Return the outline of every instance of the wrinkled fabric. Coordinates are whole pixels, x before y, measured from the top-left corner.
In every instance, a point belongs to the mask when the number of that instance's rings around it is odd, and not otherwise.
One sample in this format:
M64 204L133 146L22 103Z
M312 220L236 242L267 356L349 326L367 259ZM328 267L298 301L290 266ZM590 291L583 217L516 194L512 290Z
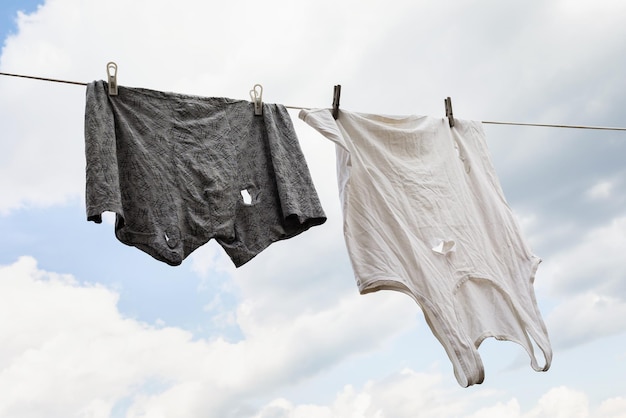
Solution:
M336 144L338 181L344 219L344 235L359 291L363 294L385 289L400 291L409 295L419 304L433 333L442 344L453 365L456 379L463 388L484 380L483 364L477 350L482 341L488 337L516 342L526 349L531 359L531 366L538 371L548 370L552 356L548 334L535 299L533 281L540 259L534 255L520 233L520 229L504 196L489 155L481 122L455 120L455 128L450 128L446 119L420 116L395 117L340 111L336 121L328 109L301 111L300 118ZM534 344L542 351L544 363L541 367L535 355Z
M87 219L100 224L102 212L109 211L116 213L115 234L121 242L133 246L170 265L179 265L193 251L213 238L222 246L237 267L247 262L275 241L290 238L326 220L289 116L283 105L263 104L263 116L255 116L252 102L222 98L208 98L119 86L117 96L108 96L106 82L98 81L87 85L85 119L86 187Z

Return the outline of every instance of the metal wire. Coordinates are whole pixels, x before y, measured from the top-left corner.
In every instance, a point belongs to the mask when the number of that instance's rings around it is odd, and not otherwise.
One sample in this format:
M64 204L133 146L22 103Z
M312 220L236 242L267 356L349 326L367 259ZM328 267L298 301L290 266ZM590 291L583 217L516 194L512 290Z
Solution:
M596 126L574 125L552 124L527 123L515 122L487 121L483 121L480 123L487 124L502 125L523 126L544 127L563 128L580 129L599 130L622 131L626 131L626 127L612 127ZM88 83L65 80L40 77L33 76L0 72L0 75L45 81L52 82L86 86ZM311 109L306 107L290 106L284 106L291 109Z
M573 125L551 124L525 123L511 122L482 121L481 123L486 124L509 125L525 126L544 127L565 128L580 129L603 130L622 131L626 131L626 128L620 127L611 127L593 126Z
M15 74L0 72L0 75L16 77L46 81L53 82L70 84L86 86L88 84L86 83L79 82L64 80L47 78L25 75Z

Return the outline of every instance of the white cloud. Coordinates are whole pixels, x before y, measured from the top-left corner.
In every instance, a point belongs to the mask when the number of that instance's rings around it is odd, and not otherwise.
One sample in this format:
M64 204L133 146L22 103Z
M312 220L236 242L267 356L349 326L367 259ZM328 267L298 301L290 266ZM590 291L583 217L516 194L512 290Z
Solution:
M492 406L486 407L480 409L476 412L471 415L467 416L467 418L501 418L499 417L516 418L521 417L521 409L518 400L514 398L506 402L499 402Z
M586 191L586 195L589 200L599 206L608 207L622 208L626 198L623 192L624 180L626 173L624 170L616 170L610 177L598 179L595 184ZM609 151L613 151L614 149L609 148Z
M207 278L212 274L219 273L232 274L235 272L235 268L232 262L224 251L215 240L210 241L210 242L194 251L191 255L191 271L203 278Z
M367 382L360 390L347 384L329 405L295 404L283 398L278 398L264 406L254 418L309 418L328 417L367 418L410 418L418 416L428 418L624 418L625 412L626 398L621 397L606 399L597 407L591 408L587 395L583 392L564 386L552 388L542 395L535 404L522 408L517 398L501 399L509 396L502 392L481 390L472 394L466 393L460 394L447 392L441 383L441 376L436 373L419 373L409 370L404 370L385 379ZM493 402L491 406L475 407L476 402L484 403Z
M416 416L428 418L442 418L459 416L468 404L468 396L455 396L441 387L442 376L435 373L418 373L409 369L405 369L380 381L368 381L360 391L351 385L346 385L336 396L331 405L295 405L284 399L278 399L271 402L261 409L255 418L305 418L330 417L363 418L412 418Z
M626 397L617 397L615 398L607 399L600 405L597 416L599 418L626 418Z
M609 181L602 181L597 183L587 191L587 195L592 199L606 199L611 197L612 191L614 186L613 182Z
M604 337L626 332L626 301L613 297L589 292L585 292L568 298L551 311L546 320L552 342L557 347L570 347Z
M549 282L554 293L561 292L574 293L588 290L602 294L608 294L626 300L626 288L623 284L626 279L626 260L623 256L623 250L626 246L626 216L621 216L613 219L606 224L590 230L580 241L556 254L542 264L543 274Z
M588 399L584 393L570 389L566 387L558 387L552 389L540 398L537 405L527 414L523 418L589 418L589 410Z
M84 110L84 92L73 90L64 90L50 85L39 90L21 81L15 81L2 77L0 81L0 88L3 92L0 102L0 119L3 131L0 141L4 150L3 155L0 159L0 193L2 197L0 204L0 214L25 206L47 206L64 203L71 199L77 200L84 188L84 152L82 127L81 123Z
M324 406L312 405L308 405L304 404L295 406L290 402L283 398L278 398L266 405L254 418L306 418L310 417L323 418L332 418L336 416L330 408ZM352 415L346 415L346 417L355 416L354 414Z
M292 316L291 322L267 323L251 312L244 300L238 311L237 319L245 338L235 344L219 339L194 341L191 333L176 328L152 326L121 316L116 307L118 296L104 287L79 283L70 276L51 273L38 269L35 259L24 256L12 265L0 267L0 317L12 319L0 322L0 337L4 342L0 350L0 415L18 418L28 416L67 417L82 411L91 411L103 417L124 399L130 399L128 417L184 415L190 417L213 415L227 416L243 404L265 394L273 388L313 376L350 356L372 350L413 321L393 326L395 318L414 315L413 306L398 304L393 297L379 297L374 305L371 298L353 295L326 309ZM158 389L151 388L152 382L157 382Z
M557 304L548 314L546 320L553 345L561 347L570 347L604 337L621 333L626 331L626 260L623 256L623 250L626 246L626 217L618 217L603 225L590 230L578 241L549 258L545 259L540 268L540 287L547 289Z

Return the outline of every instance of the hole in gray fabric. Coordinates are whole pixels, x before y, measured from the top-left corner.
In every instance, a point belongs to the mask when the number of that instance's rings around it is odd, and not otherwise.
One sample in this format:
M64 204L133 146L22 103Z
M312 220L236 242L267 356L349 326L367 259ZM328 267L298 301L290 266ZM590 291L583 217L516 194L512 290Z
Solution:
M248 190L244 189L245 190L241 190L241 194L243 199L244 204L249 205L252 203L252 198Z
M169 248L173 249L177 247L180 241L180 230L175 226L171 226L166 229L166 230L163 235L166 243Z

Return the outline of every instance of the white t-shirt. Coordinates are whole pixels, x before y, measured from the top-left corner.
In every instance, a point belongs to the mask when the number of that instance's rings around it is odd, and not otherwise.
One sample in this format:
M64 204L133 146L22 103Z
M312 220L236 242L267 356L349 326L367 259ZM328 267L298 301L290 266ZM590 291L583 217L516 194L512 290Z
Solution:
M454 128L450 128L446 119L421 116L388 116L354 113L341 110L336 121L327 109L300 111L300 118L336 144L339 192L343 210L345 239L359 290L363 294L385 289L400 291L409 295L419 304L432 331L444 347L454 367L454 373L460 385L466 387L484 381L484 370L477 348L486 337L517 342L528 351L534 370L545 371L550 367L552 353L546 328L535 300L533 281L540 259L533 254L523 238L513 214L505 199L486 146L485 135L480 122L456 120ZM539 366L533 350L533 340L543 353L544 366Z

